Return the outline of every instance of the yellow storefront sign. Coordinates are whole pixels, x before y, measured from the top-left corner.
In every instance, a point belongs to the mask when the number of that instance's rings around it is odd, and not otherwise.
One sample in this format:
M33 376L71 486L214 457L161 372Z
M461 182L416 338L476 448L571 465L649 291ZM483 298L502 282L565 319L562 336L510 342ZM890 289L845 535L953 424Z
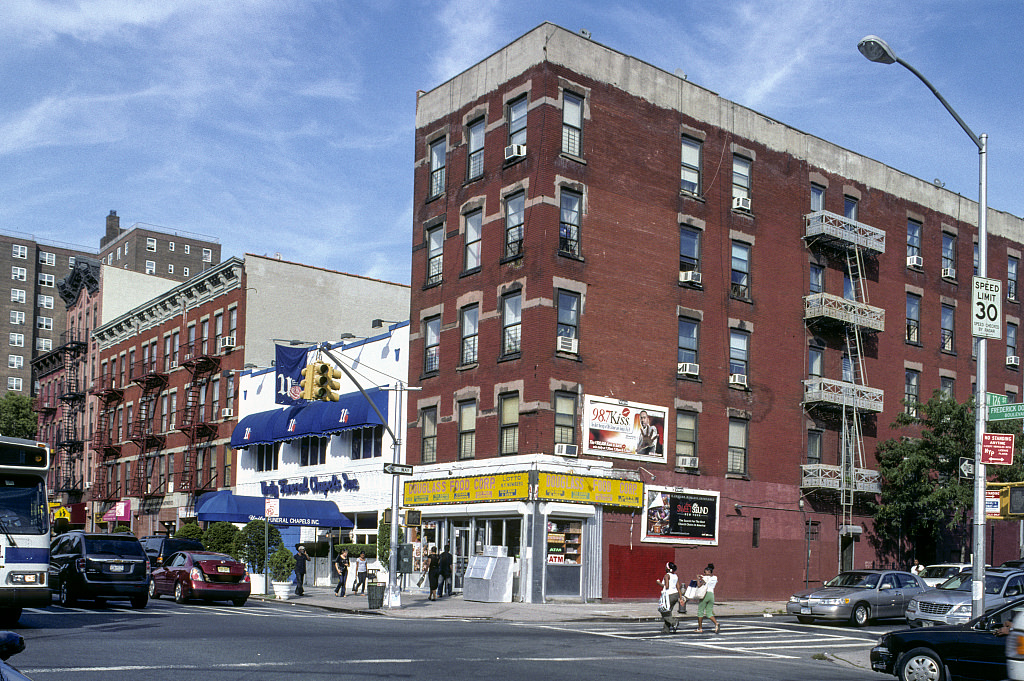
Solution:
M642 508L642 483L628 480L539 472L537 498L541 500L552 500L636 508Z
M529 473L525 471L513 473L429 480L412 480L404 483L404 504L410 506L441 504L476 503L515 500L527 500L529 493Z

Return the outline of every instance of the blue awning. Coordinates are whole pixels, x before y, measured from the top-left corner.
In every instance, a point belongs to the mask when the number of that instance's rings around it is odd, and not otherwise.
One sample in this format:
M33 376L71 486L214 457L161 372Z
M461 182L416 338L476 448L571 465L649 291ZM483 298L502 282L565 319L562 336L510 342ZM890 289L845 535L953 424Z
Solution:
M265 499L261 497L236 496L229 490L222 490L205 494L196 499L195 508L199 520L213 522L221 521L241 523L246 523L252 520L263 520L265 512ZM354 524L340 512L336 504L328 500L296 499L280 498L280 516L268 518L271 524L350 528Z
M381 425L383 423L360 392L345 394L336 402L317 401L249 415L239 421L232 433L231 446L236 449L294 439L312 435L319 436L330 435L354 428ZM388 392L374 388L366 391L370 398L381 412L386 414L388 407Z

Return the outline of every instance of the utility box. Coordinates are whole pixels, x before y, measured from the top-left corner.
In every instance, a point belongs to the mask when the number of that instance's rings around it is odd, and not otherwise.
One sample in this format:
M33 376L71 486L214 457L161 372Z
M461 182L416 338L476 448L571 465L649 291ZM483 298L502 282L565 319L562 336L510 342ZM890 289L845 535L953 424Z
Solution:
M413 572L413 543L398 544L397 563L397 572L408 574Z

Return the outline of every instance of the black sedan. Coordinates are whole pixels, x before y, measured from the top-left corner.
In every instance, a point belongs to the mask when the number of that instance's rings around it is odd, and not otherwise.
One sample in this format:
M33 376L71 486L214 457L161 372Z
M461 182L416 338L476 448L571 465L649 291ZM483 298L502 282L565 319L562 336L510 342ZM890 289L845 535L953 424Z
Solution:
M1006 636L1015 610L1024 609L1024 599L1018 599L987 612L984 616L962 624L899 630L883 635L870 654L872 669L878 672L894 675L901 681L1003 680L1007 675L1005 648Z

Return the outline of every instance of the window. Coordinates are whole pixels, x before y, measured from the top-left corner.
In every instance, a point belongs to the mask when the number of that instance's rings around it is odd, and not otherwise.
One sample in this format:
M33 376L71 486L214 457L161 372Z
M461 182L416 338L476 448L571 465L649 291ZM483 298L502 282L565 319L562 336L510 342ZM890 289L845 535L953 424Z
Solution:
M699 321L694 319L680 317L678 321L678 346L677 363L686 363L699 364L698 346L699 336Z
M824 267L813 263L810 265L809 288L810 294L824 293Z
M107 262L108 266L113 264L113 260L114 255L113 253L109 253L107 257Z
M1013 323L1008 322L1006 332L1006 357L1018 356L1017 349L1017 325Z
M558 295L557 328L556 333L557 337L579 339L579 328L580 294L569 291L559 290Z
M300 438L299 445L299 466L314 466L326 463L326 458L327 448L330 441L330 437L309 436Z
M841 370L842 374L842 381L848 383L854 383L855 379L854 366L853 361L848 352L844 352L842 358Z
M479 309L478 305L474 304L463 309L461 315L462 338L461 347L460 364L465 365L477 364L478 358L478 335Z
M122 250L121 247L118 247L116 253L116 259L119 260L121 259L121 254Z
M734 154L733 163L732 195L734 199L740 198L749 199L751 195L750 175L752 162L748 159Z
M476 269L481 266L481 240L482 218L482 210L477 210L470 213L465 216L465 242L464 271L468 271Z
M43 330L52 330L53 326L53 320L51 317L39 316L37 319L37 328ZM24 313L22 313L22 323L24 320Z
M951 353L955 352L954 323L954 307L949 305L941 305L941 351Z
M427 285L437 284L441 281L442 271L443 240L444 238L443 225L428 229L426 233L426 237L428 249Z
M440 317L435 317L425 321L425 349L424 372L429 373L434 373L438 371L439 367L439 355Z
M187 244L183 244L185 254L190 254L190 244L186 243Z
M517 292L505 296L502 301L502 355L514 355L521 352L521 293Z
M943 231L942 238L941 266L943 270L952 270L955 274L956 254L956 236Z
M907 255L908 259L912 257L919 257L921 254L921 229L922 227L920 223L912 220L908 220L907 227Z
M819 185L811 184L810 207L811 212L816 212L825 210L825 188Z
M500 455L513 455L518 453L518 440L519 430L518 426L519 416L519 397L517 393L499 396L500 432Z
M468 169L467 176L470 180L478 178L482 176L484 171L484 149L485 127L485 120L482 118L475 121L468 126Z
M458 403L458 419L459 435L458 456L459 460L475 458L476 410L476 400L470 400Z
M943 376L940 379L940 390L944 398L949 399L955 399L955 379L951 377Z
M422 428L421 445L421 463L432 463L436 462L437 442L437 407L430 407L422 410L421 415Z
M848 271L844 272L843 298L850 301L857 301L858 298L855 286L853 280Z
M736 330L730 330L730 343L729 370L730 374L748 375L748 357L749 335L744 332Z
M374 427L358 428L351 431L352 444L351 447L351 457L353 460L358 459L363 459L378 458L382 456L383 425Z
M921 299L918 295L907 293L906 306L906 342L913 344L920 344L920 305Z
M554 397L555 417L555 444L575 444L577 404L577 395L573 393L561 392L556 392Z
M525 193L520 192L507 198L505 202L505 215L506 221L504 258L508 259L522 256L525 212Z
M189 268L190 267L183 267L182 270L182 274L184 277L188 277L190 273Z
M175 251L175 242L169 240L168 245L168 249L171 253Z
M69 256L68 260L69 268L69 269L73 269L75 265L76 261L76 257L74 256Z
M823 374L823 367L824 351L820 348L812 346L808 348L808 375L812 378L820 378Z
M1007 263L1007 298L1012 301L1018 300L1018 281L1019 259L1009 255Z
M174 265L172 264L168 264L168 274L174 274Z
M155 274L156 268L155 261L149 260L145 260L145 273L150 275Z
M27 299L26 295L26 291L21 289L11 289L11 301L18 303L25 303Z
M12 257L19 259L27 259L28 250L26 245L16 244L12 244Z
M918 371L907 369L905 371L905 392L904 401L906 414L916 418L918 414L919 382L920 375Z
M748 427L747 420L731 418L729 422L727 473L745 475L747 471L747 447Z
M849 196L844 196L844 215L847 219L855 221L858 220L858 201L856 198Z
M513 145L526 145L526 132L528 109L528 99L525 95L508 104L508 144Z
M39 263L43 265L50 266L55 266L56 258L55 254L50 252L40 251L39 254Z
M979 253L978 244L974 242L973 253L973 270L974 276L978 276L979 264Z
M157 242L156 238L150 238L152 237L146 239L146 250L150 252L155 252L157 247Z
M257 471L273 471L278 470L278 447L277 443L262 444L255 445L255 462Z
M27 281L27 269L22 267L12 267L12 279L19 281Z
M697 448L697 416L695 412L676 410L676 435L675 452L676 456L675 467L680 468L692 467L692 461L686 460L698 457Z
M22 391L23 387L23 379L19 377L8 376L8 391Z
M24 347L24 334L18 333L9 333L9 345L13 347Z
M732 246L732 263L730 295L735 298L750 300L750 245L733 241Z
M700 242L701 234L700 230L695 229L685 226L680 226L680 264L679 268L680 272L700 271Z
M26 316L24 311L11 310L10 313L10 323L16 325L24 325Z
M427 197L432 198L439 196L444 190L445 184L446 140L443 138L436 141L430 145L429 150L430 173L429 180L429 193Z
M563 92L562 152L571 156L582 157L583 98L568 92Z
M207 248L203 248L201 257L203 262L209 263L212 262L212 249Z
M576 192L563 189L561 195L559 244L559 253L579 257L580 253L580 235L582 195Z
M701 162L702 142L683 135L681 145L681 191L694 195L699 195L701 190Z
M52 339L46 338L36 338L36 350L43 351L50 351L52 348ZM22 337L22 345L23 343L23 335L19 334L15 334Z
M23 367L24 363L24 357L21 355L9 355L8 360L8 368L14 368L19 369Z
M815 430L809 430L807 434L807 458L806 463L811 465L820 464L822 456L822 432Z
M54 287L55 279L54 275L45 273L38 273L38 285L46 287Z
M39 294L37 298L37 306L46 309L53 309L54 305L54 297L52 296Z

